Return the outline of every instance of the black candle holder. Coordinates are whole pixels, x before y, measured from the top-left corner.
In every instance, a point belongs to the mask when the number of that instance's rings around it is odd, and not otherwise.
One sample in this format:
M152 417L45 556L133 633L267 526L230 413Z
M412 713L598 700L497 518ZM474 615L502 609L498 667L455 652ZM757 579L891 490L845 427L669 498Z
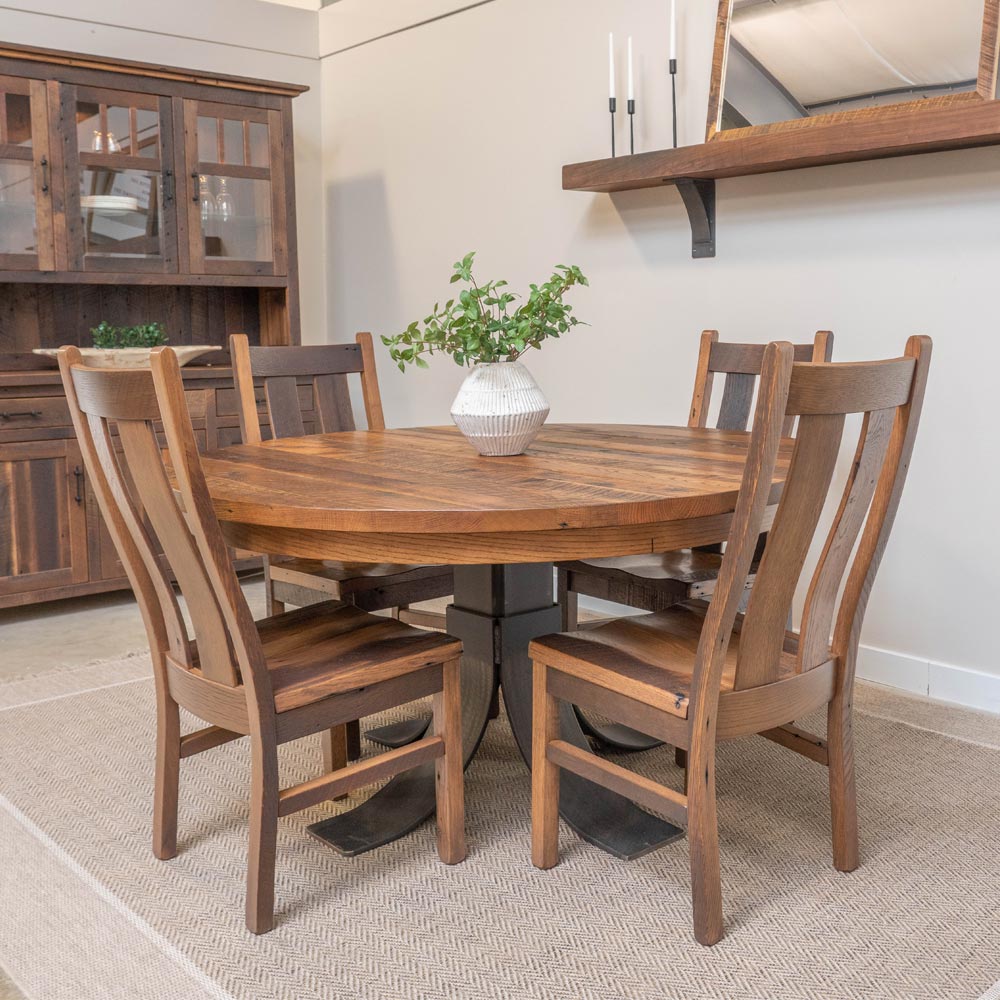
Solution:
M678 148L677 95L676 87L677 69L677 58L671 58L669 64L669 71L671 75L672 107L672 125L673 147Z
M630 99L627 103L627 109L629 117L630 149L631 156L635 154L635 145L634 122L636 107L636 103L634 99Z
M609 107L611 118L611 152L612 158L616 158L616 128L615 119L617 108L617 100L614 96L609 99Z

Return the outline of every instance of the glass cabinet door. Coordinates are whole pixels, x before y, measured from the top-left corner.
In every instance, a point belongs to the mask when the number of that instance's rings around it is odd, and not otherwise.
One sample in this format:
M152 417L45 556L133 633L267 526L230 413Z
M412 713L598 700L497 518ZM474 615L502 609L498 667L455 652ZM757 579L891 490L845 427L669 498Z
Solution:
M196 101L184 101L189 250L191 270L197 273L278 275L287 274L287 255L285 251L285 197L280 114L274 111Z
M0 76L0 270L51 270L55 268L54 259L51 200L51 171L49 157L45 82L38 80Z
M149 95L79 87L68 97L73 109L71 146L66 165L67 205L70 239L70 266L72 270L173 272L177 270L170 99Z

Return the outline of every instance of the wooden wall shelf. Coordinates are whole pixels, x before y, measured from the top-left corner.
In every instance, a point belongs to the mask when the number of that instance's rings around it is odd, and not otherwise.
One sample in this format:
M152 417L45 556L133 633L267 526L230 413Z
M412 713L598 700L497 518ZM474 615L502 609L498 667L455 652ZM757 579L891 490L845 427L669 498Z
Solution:
M787 123L770 131L760 128L717 134L711 141L698 145L568 165L563 168L563 189L607 193L676 184L684 195L685 186L696 180L700 182L698 198L684 196L695 231L694 257L714 256L714 243L709 253L704 238L704 214L709 211L714 235L714 204L709 205L709 190L714 203L714 181L721 178L737 177L825 165L1000 144L1000 102L971 99L927 108L918 103L901 106L899 112L839 120L834 115L829 122L816 119Z

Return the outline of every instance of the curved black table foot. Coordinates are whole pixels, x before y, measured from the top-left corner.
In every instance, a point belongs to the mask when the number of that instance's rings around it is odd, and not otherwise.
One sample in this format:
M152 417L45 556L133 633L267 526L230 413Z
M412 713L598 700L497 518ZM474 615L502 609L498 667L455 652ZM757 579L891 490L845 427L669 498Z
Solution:
M429 727L432 720L430 715L423 715L396 723L372 729L366 731L365 736L371 743L390 749L397 749L421 739Z
M604 747L623 752L641 752L657 748L664 745L662 741L644 734L627 726L617 723L598 724L590 720L578 706L573 706L578 723L586 735L594 739Z
M345 856L357 856L389 843L410 833L435 813L435 764L431 762L395 777L362 804L351 810L318 822L308 828L311 833ZM495 666L466 655L462 663L463 747L466 766L475 754L486 728L495 682Z

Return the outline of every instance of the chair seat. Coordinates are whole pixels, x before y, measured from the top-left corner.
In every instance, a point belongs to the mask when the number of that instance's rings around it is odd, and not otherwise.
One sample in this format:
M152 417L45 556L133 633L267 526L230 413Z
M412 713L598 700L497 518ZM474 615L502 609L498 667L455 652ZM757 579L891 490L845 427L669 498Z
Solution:
M597 576L625 581L638 578L645 582L674 581L690 585L716 580L722 564L722 554L692 549L683 549L664 553L644 554L564 562L559 564L560 569L592 576Z
M620 618L591 630L550 635L534 640L530 645L530 657L562 672L623 695L634 698L679 718L687 719L695 659L707 605L702 602L688 602L657 613ZM722 692L733 691L740 636L737 628L729 645L721 683ZM781 679L797 674L797 658L791 647L795 636L790 634L780 665Z
M445 634L417 629L390 618L373 615L335 602L325 602L265 619L257 623L272 681L275 707L280 712L298 708L330 696L417 671L430 664L439 663L461 656L461 642Z
M316 588L317 582L324 581L330 586L324 589L334 597L345 597L397 584L439 581L442 589L438 596L449 596L453 591L453 573L451 567L445 566L380 563L354 563L331 560L315 560L281 556L270 558L270 571L273 579Z

